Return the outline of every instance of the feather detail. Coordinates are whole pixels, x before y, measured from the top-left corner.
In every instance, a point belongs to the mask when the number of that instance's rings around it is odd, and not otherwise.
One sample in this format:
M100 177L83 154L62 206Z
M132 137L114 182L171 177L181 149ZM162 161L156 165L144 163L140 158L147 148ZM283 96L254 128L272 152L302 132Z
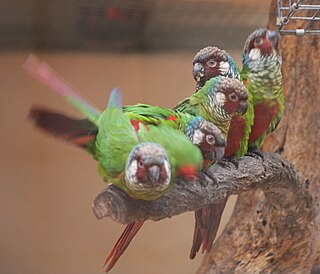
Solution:
M190 259L194 259L197 253L200 249L202 244L202 253L209 252L211 248L219 227L221 219L227 200L227 198L222 200L217 204L211 204L203 208L199 209L195 212L195 226L194 231L193 242L192 247L190 253Z
M123 112L122 99L122 97L121 92L119 88L113 88L109 97L109 99L108 103L107 108L116 108L121 112Z
M40 108L32 108L29 113L28 118L32 120L35 126L47 133L62 140L76 145L84 148L88 149L91 154L93 154L93 143L97 134L98 129L94 124L87 120L82 120L74 119L52 111L46 109Z
M86 99L74 88L69 84L56 72L44 61L42 61L33 55L30 55L22 67L33 77L38 80L57 93L62 96L66 98L66 100L92 122L97 125L98 121L101 111L92 104Z
M123 232L111 251L105 261L104 266L105 266L109 263L108 268L107 266L106 272L109 272L113 267L124 252L134 237L143 225L144 221L136 221L126 226L125 230Z

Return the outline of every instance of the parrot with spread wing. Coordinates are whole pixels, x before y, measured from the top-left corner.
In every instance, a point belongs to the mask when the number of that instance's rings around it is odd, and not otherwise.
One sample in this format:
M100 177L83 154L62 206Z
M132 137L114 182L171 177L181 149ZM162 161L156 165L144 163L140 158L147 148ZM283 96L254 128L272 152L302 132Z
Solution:
M193 76L196 82L196 93L212 78L223 76L235 79L240 79L238 69L232 57L225 51L216 47L208 47L201 49L195 56L193 62ZM195 211L195 225L192 248L191 247L190 258L194 259L202 244L202 252L209 251L215 238L228 197L215 204L211 204ZM247 92L247 108L245 112L236 113L224 126L221 122L219 129L227 131L227 145L225 149L225 157L228 159L235 157L238 159L247 152L247 146L250 132L253 121L253 109L251 99L251 94ZM230 101L237 96L230 94L229 97ZM215 111L212 116L217 116L220 111ZM175 108L184 112L180 105Z
M117 93L111 97L108 108L102 114L94 107L81 97L77 91L68 84L46 64L40 62L33 57L25 63L25 69L33 76L67 98L68 102L75 106L79 111L85 115L88 119L80 120L67 117L61 114L43 109L35 108L30 112L30 116L38 127L47 132L59 138L77 145L86 149L97 159L101 162L100 169L101 174L113 182L114 178L110 177L110 173L106 172L105 166L108 161L104 156L111 153L108 149L108 132L116 131L125 132L120 125L113 125L112 121L118 121L119 117L132 133L131 125L138 137L148 136L148 141L157 141L159 137L164 131L168 131L168 127L162 125L164 124L169 125L184 132L190 141L195 145L199 147L204 157L204 162L209 162L213 163L219 161L224 156L225 137L219 129L213 124L200 117L194 117L190 115L176 112L158 107L149 106L141 104L131 107L124 107L121 109ZM124 231L105 262L111 261L106 271L112 270L111 269L125 250L135 235L144 223L144 221L138 221L128 225ZM168 134L166 141L162 139L162 145L167 149L181 144L179 139L172 143L171 137L175 137L175 134ZM136 166L143 165L140 161L130 165L130 161L127 161L127 169L136 170ZM180 174L190 174L190 165L185 165ZM153 167L151 173L158 175L158 169ZM159 132L154 125L158 125ZM129 118L131 124L127 123ZM195 153L191 151L184 153ZM125 139L128 136L121 136ZM130 154L134 155L136 153L132 152ZM141 148L136 150L140 152ZM117 143L113 142L116 147ZM132 108L132 112L128 111ZM130 191L130 188L125 191Z
M252 127L249 139L249 148L255 150L261 147L267 135L276 129L284 112L284 94L282 84L282 71L281 73L282 59L280 49L280 35L275 31L262 28L256 30L248 36L243 49L242 58L243 67L240 74L242 79L246 86L248 91L252 94L253 98L254 116L254 123Z
M40 61L31 56L26 62L25 67L29 73L38 79L46 83L63 97L89 120L81 123L92 123L91 127L96 126L96 131L91 129L89 136L95 131L94 149L90 143L88 151L94 152L94 157L99 161L99 172L105 180L114 184L136 199L151 200L157 199L170 189L174 180L176 173L190 172L194 175L201 168L202 162L201 152L196 146L192 145L183 133L164 125L154 126L155 125L141 126L137 132L129 119L130 118L123 114L121 102L121 96L119 90L114 89L111 94L108 106L105 111L101 112L89 103L78 93L63 83L59 79L46 63ZM40 120L41 116L39 111L33 110L30 114L36 123Z

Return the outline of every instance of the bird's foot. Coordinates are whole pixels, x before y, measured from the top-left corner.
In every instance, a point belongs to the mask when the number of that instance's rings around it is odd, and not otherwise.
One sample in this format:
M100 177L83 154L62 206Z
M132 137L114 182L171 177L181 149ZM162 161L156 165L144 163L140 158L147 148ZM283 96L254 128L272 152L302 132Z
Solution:
M256 148L249 148L248 152L244 155L258 159L260 159L264 160L264 157L261 151Z
M225 168L231 168L231 164L233 164L237 169L239 165L239 162L236 157L232 156L233 157L224 158L217 163L219 165Z

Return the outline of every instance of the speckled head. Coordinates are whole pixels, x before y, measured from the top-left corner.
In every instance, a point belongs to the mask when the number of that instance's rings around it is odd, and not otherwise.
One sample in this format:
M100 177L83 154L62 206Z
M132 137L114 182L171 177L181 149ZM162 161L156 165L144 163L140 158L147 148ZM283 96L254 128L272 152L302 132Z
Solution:
M195 56L193 60L193 76L197 84L197 90L204 85L206 81L217 76L224 76L232 78L236 78L239 79L239 74L235 63L231 56L224 50L214 47L209 46L200 50Z
M186 129L185 133L188 138L194 145L198 146L202 153L204 160L208 160L213 163L220 161L223 157L226 144L225 137L223 133L212 123L206 120L199 115L192 120Z
M243 115L247 111L248 105L248 95L247 91L245 87L239 80L225 77L217 77L209 80L203 88L207 87L207 94L209 102L213 110L220 111L220 110L227 114L229 117L233 117L235 115Z
M135 198L147 200L153 200L159 198L168 188L170 183L171 177L170 163L166 151L161 145L154 143L141 143L133 148L128 157L125 170L125 184L128 190L128 193Z
M280 36L278 32L266 29L267 28L262 28L256 30L248 36L243 49L243 61L246 59L255 60L274 54L279 54L280 50L279 44L280 42Z

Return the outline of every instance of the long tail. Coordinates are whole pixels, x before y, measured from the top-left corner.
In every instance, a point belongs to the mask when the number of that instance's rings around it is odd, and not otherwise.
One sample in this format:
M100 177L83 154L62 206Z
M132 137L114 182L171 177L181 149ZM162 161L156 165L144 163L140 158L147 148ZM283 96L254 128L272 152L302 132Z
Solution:
M94 124L89 121L84 119L82 120L74 119L52 111L43 108L39 108L33 107L29 113L28 118L31 119L35 126L49 134L62 140L76 145L86 149L93 153L90 149L92 149L90 141L93 141L96 137L98 129Z
M190 253L190 259L194 259L202 244L202 253L209 252L211 248L219 227L222 215L227 202L228 198L226 198L217 204L209 204L208 206L195 211L195 226L194 231L193 242L192 247Z
M125 229L109 254L105 261L104 266L110 261L110 262L105 272L109 272L113 267L124 252L136 234L140 229L145 221L137 221L127 225Z
M33 77L43 83L48 87L62 96L66 98L67 101L92 122L97 125L98 121L101 111L92 104L86 99L74 88L69 84L56 72L44 61L42 61L33 55L29 55L29 56L23 66L24 69Z

